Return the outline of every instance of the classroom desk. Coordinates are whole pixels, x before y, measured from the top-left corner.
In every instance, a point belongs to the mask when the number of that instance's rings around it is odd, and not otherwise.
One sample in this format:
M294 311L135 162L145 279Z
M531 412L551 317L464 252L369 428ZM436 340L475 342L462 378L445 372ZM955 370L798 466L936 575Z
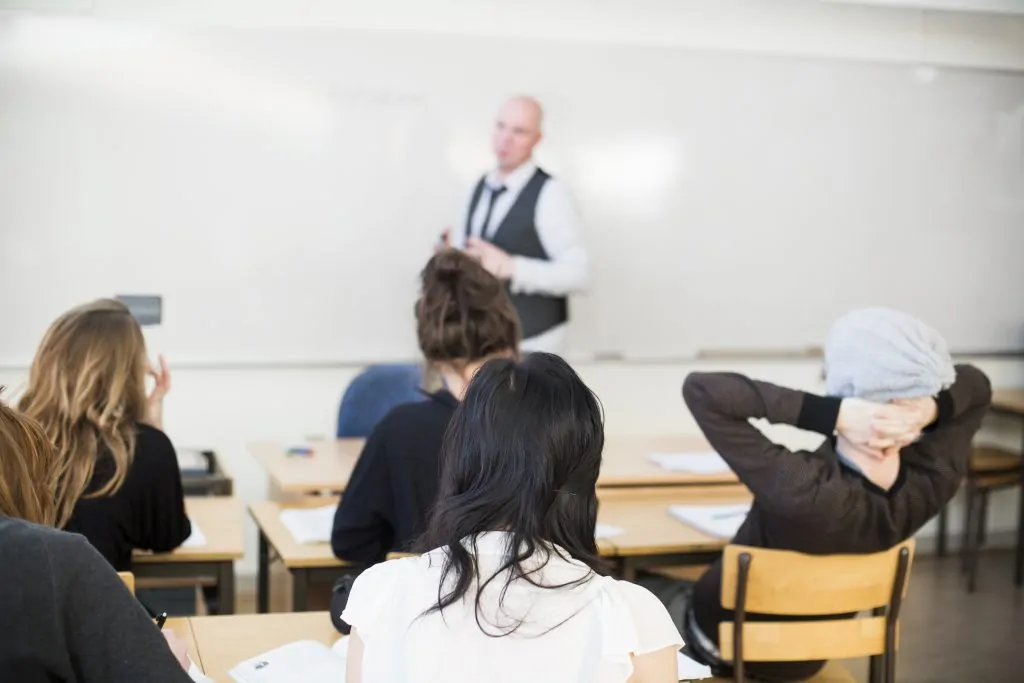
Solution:
M289 455L286 447L276 442L262 441L249 444L249 451L265 468L272 486L283 494L314 495L343 492L346 487L365 440L356 438L312 442L306 445L314 451L311 455Z
M206 674L217 683L234 683L228 672L239 663L276 647L300 640L315 640L329 646L342 636L334 629L327 611L283 614L194 617L188 620L197 645L198 661Z
M623 528L624 533L609 539L618 565L618 577L628 580L635 580L638 569L670 565L706 564L717 558L730 539L718 538L704 533L670 516L667 508L674 504L723 504L749 501L752 495L742 485L720 485L722 486L659 488L605 489L600 490L599 521Z
M338 439L340 440L311 442L308 446L313 451L311 455L288 455L286 447L274 442L262 441L249 444L249 451L266 469L273 489L287 495L318 495L326 493L340 493L344 491L364 443L364 439ZM736 483L735 473L699 474L666 471L647 459L648 454L659 452L701 452L711 450L704 437L670 436L655 437L641 436L613 436L606 439L601 470L598 481L599 487L642 486L665 486Z
M213 582L217 613L233 614L235 601L235 582L234 561L242 558L244 554L244 509L241 501L233 497L203 497L186 497L186 509L189 516L199 527L206 537L206 546L191 548L179 548L169 553L156 554L137 551L133 556L133 572L137 578L185 578Z
M599 539L597 543L600 554L614 560L620 576L632 580L639 568L672 564L704 564L718 556L727 541L708 536L670 517L666 511L670 504L703 501L710 503L745 501L751 497L743 486L724 486L623 488L599 489L599 522L621 527L624 531L621 535ZM293 611L303 611L307 608L310 583L333 581L347 572L357 574L363 566L343 562L335 558L328 543L299 544L280 520L280 512L287 507L312 507L337 504L337 497L311 497L285 503L264 500L250 504L249 512L258 527L259 541L257 611L265 614L269 609L269 575L272 549L293 577Z
M282 503L271 501L260 501L249 504L249 513L256 523L259 533L258 577L257 590L257 611L265 614L269 609L269 583L270 553L272 548L293 578L293 611L303 611L307 608L309 584L314 581L330 581L338 578L346 571L358 572L361 567L342 562L335 557L328 543L310 544L299 544L280 520L280 512L287 507L313 507L337 504L338 497L317 497Z
M606 437L598 483L599 487L667 486L736 483L736 474L730 471L714 474L699 474L666 471L647 458L653 453L707 452L713 450L703 436L610 436Z
M341 637L333 627L328 612L317 612L200 617L188 618L190 653L193 659L215 683L233 683L229 671L241 662L283 645L300 640L313 640L331 646Z

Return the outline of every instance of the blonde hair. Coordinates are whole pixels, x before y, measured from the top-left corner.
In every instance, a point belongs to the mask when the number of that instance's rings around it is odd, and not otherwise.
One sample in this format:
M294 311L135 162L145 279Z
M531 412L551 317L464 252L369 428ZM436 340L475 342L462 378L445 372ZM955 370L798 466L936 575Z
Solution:
M141 328L124 305L114 300L101 299L67 311L51 325L45 335L30 369L28 386L19 404L26 415L38 421L57 449L59 465L56 492L59 526L66 523L79 499L86 495L101 453L109 453L115 464L111 479L89 493L87 497L101 497L115 494L124 482L133 457L136 440L136 424L144 420L146 411L145 378L147 361Z
M50 526L56 525L58 513L55 497L58 465L54 448L39 425L0 402L0 514Z

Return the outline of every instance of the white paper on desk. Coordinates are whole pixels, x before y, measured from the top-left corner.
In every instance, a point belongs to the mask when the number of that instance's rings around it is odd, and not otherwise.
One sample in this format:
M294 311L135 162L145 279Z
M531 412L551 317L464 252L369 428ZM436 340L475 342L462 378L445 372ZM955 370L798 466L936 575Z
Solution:
M648 459L663 469L668 471L710 475L728 473L731 469L724 459L716 452L709 451L706 452L654 453L648 454Z
M680 651L677 655L678 681L683 681L698 680L712 678L710 667L701 664L692 659Z
M236 683L342 683L346 680L347 654L347 642L345 649L345 657L341 656L337 648L331 648L317 641L304 640L294 642L271 650L242 662L232 669L229 674Z
M280 520L298 543L306 544L325 543L330 541L336 507L332 505L309 508L289 508L281 511Z
M624 533L624 529L620 527L613 525L597 523L595 531L595 539L598 540L618 536Z
M727 539L733 538L749 512L751 504L747 503L716 505L676 505L670 506L669 511L674 518L712 536Z
M180 547L185 548L190 548L205 547L207 544L207 539L199 526L195 521L191 521L191 535L184 541Z
M199 449L177 448L176 452L179 469L183 472L195 473L193 472L207 473L209 469L209 463L207 459Z

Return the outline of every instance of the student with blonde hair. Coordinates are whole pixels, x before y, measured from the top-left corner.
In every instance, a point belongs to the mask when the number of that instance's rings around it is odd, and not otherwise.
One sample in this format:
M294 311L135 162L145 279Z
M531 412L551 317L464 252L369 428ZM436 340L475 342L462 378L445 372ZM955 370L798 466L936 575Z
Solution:
M188 659L187 648L169 629L161 633L107 562L82 537L50 528L60 513L55 495L61 463L41 427L0 402L0 606L0 681L27 683L135 683L139 681L170 683L209 682Z
M114 300L102 299L74 308L59 317L46 333L31 366L27 390L20 400L20 409L40 424L57 449L56 525L84 535L119 572L131 569L131 555L134 548L163 552L176 548L190 535L191 525L185 512L182 482L174 448L162 429L162 400L170 388L170 373L161 357L159 371L150 367L140 326L124 305ZM145 385L147 372L155 378L155 388L147 395Z

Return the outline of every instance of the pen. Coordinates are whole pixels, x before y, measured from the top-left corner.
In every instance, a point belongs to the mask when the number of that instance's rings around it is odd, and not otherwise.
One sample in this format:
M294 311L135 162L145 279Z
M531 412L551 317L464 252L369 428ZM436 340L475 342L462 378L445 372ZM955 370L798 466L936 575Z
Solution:
M159 630L162 630L166 621L168 617L167 613L163 611L156 619L156 624Z

